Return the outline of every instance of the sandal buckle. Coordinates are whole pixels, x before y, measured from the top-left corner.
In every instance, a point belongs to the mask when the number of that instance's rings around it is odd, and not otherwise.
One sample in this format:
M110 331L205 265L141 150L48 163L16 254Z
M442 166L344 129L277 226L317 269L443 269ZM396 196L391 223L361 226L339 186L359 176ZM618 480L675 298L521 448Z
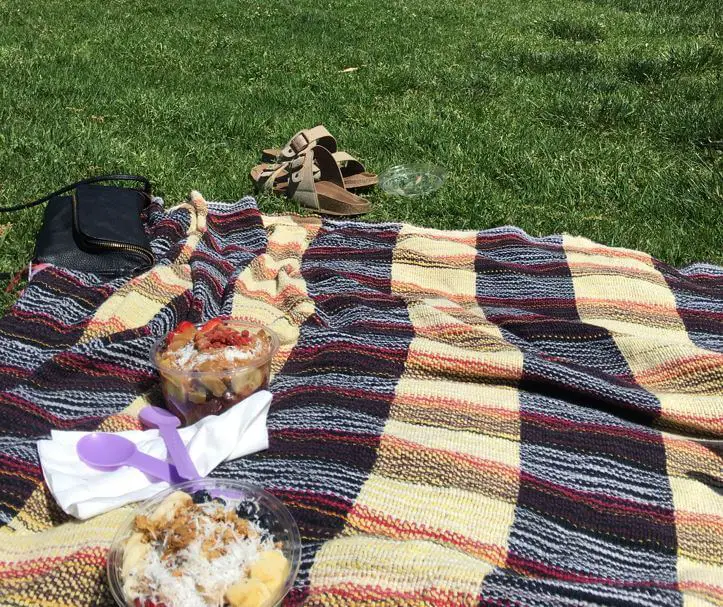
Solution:
M302 133L298 133L290 142L289 146L293 152L297 154L303 150L308 146L309 142L306 136Z

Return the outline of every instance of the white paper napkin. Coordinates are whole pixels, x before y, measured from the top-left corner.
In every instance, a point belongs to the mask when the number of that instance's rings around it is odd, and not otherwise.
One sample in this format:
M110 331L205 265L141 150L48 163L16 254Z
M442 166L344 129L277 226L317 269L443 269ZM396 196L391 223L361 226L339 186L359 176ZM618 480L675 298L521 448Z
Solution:
M102 471L89 467L80 460L76 452L76 443L89 432L64 431L51 431L51 439L38 441L38 450L45 481L57 502L65 512L79 519L86 519L129 503L149 498L170 486L164 481L153 481L142 472L134 468L124 467L114 471ZM272 396L267 390L256 393L218 416L208 416L193 425L178 430L200 475L205 477L222 462L235 459L268 448L268 437L266 419ZM141 452L163 459L168 455L165 444L156 428L144 431L127 431L118 433L133 441Z

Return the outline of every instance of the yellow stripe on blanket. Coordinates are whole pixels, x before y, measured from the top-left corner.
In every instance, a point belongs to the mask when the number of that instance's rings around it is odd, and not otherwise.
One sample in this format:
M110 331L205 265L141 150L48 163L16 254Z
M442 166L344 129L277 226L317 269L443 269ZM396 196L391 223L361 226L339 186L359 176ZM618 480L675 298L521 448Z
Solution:
M88 325L80 341L82 343L126 330L143 327L174 299L192 288L192 284L189 265L173 265L155 266L147 272L132 279L99 307L95 315Z
M398 541L365 535L335 539L325 543L316 557L316 563L312 570L310 593L305 606L350 605L359 606L370 605L426 605L477 606L478 584L474 581L481 579L494 568L489 563L430 541Z
M302 256L322 225L318 219L311 220L298 217L264 216L264 220L268 241L266 252L253 260L241 273L235 282L232 310L232 317L270 326L280 337L281 346L273 362L273 370L278 371L287 359L298 339L300 327L314 312L315 306L306 289L306 283L301 273Z

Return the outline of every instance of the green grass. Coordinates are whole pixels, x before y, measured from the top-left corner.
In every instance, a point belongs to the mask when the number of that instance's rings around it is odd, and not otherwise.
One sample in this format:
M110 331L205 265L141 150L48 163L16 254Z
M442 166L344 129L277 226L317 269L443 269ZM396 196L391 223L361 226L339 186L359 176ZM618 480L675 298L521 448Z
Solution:
M324 122L342 145L378 172L396 163L428 161L447 167L450 179L435 196L419 200L396 199L374 191L375 210L367 219L405 221L442 228L483 228L513 223L533 234L569 232L608 244L642 249L676 266L698 260L723 263L723 45L723 10L716 0L460 0L452 4L431 0L280 0L262 3L245 0L150 2L143 0L0 0L0 206L28 200L83 176L112 171L139 172L151 178L168 203L177 203L194 187L211 199L233 200L253 191L247 176L262 147L282 144L300 128ZM20 268L30 256L41 210L0 217L12 225L0 239L0 271ZM259 202L264 212L295 210L294 203L264 195Z

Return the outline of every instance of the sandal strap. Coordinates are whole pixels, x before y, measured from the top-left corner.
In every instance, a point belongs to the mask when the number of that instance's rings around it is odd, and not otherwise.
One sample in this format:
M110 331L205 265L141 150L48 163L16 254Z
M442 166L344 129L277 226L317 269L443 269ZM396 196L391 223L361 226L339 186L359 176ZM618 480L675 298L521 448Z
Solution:
M332 152L336 152L337 146L335 138L331 134L323 125L318 125L312 128L300 131L292 137L286 146L281 150L277 159L279 162L291 160L310 146L321 146Z
M287 163L277 163L269 165L263 169L259 175L257 182L257 187L263 186L264 191L272 191L276 182L287 173Z
M263 187L266 190L273 190L276 185L280 182L284 183L287 181L288 175L292 161L260 165L261 169L257 177L254 178L257 188ZM314 179L319 181L320 175L320 170L315 164L313 170Z
M330 151L322 146L316 145L310 147L297 156L292 162L288 164L289 176L287 196L297 201L304 206L311 209L320 210L316 189L316 181L314 177L314 168L317 167L320 173L319 180L332 182L342 188L344 187L342 175Z
M366 171L364 164L354 157L346 152L342 151L338 151L332 154L336 162L340 169L343 176L348 177Z

